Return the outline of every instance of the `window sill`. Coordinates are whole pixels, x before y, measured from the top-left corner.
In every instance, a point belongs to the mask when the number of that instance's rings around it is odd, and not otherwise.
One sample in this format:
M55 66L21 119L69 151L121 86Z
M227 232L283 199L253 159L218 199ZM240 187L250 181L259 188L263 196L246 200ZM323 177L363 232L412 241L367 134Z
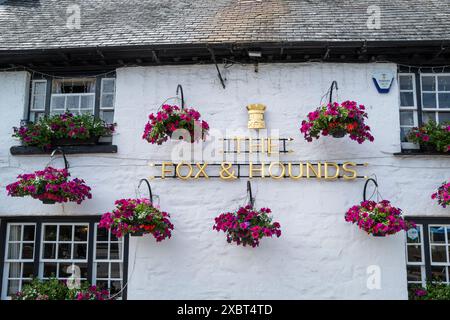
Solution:
M66 154L83 154L106 153L117 153L117 146L109 144L100 144L96 145L88 145L70 146L66 146L60 147L64 152ZM44 150L38 147L30 146L12 146L10 149L10 153L13 155L30 155L51 154L52 150Z
M395 153L392 155L397 156L445 156L450 156L450 154L448 151L447 153L441 152L434 152L415 150L402 150L402 152Z

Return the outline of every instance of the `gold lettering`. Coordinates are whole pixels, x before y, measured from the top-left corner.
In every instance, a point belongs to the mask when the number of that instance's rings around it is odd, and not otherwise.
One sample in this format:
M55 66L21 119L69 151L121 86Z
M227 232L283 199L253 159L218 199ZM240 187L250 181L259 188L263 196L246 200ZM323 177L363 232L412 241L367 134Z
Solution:
M339 177L339 167L336 163L332 163L326 162L324 164L324 171L325 171L324 175L325 179L329 179L330 180L335 179ZM334 175L332 176L329 175L329 166L334 167L336 170Z
M260 148L262 153L263 151L264 153L264 140L262 137L262 142L260 143L253 144L252 141L253 140L250 136L249 139L249 153L253 153L254 150L252 149L256 148L256 150L257 154Z
M207 179L209 179L209 177L206 173L205 170L208 165L206 162L203 165L199 163L196 163L196 165L199 170L195 176L194 179L199 179L200 175L202 175Z
M275 154L279 153L276 149L274 153L273 151L273 147L274 147L278 146L276 144L272 144L272 140L273 139L269 138L267 140L267 152L270 156L270 154L274 154L275 152Z
M356 170L350 169L349 170L348 166L352 166L353 167L357 165L356 163L352 162L345 162L342 167L344 172L351 173L351 175L350 176L346 175L343 175L344 180L352 180L357 178L357 174Z
M175 165L171 162L163 162L161 166L161 179L165 179L166 175L166 173L168 173L172 174L172 170L170 170L166 169L166 166L171 166Z
M233 170L230 171L232 168L232 163L228 162L223 162L221 165L221 170L219 174L221 179L228 180L233 179L237 179L237 177L235 175L235 171Z
M191 177L193 170L192 166L188 163L182 162L176 166L176 173L178 177L179 178L185 180L189 179ZM185 166L189 168L188 174L184 176L181 174L181 170L183 166Z
M308 162L306 163L307 179L311 178L310 177L310 171L312 171L317 179L321 179L321 164L319 161L317 164L317 170L314 169L314 164Z
M241 152L241 142L242 138L240 137L235 137L235 150L237 154L240 154Z
M260 169L252 167L254 166L252 162L249 162L249 177L252 178L253 178L253 173L254 171L262 173L261 174L261 178L263 178L265 177L265 173L264 164L262 161L260 165L261 167Z
M272 162L269 167L269 175L274 179L279 179L284 178L285 174L285 167L282 163L278 162ZM277 167L281 168L281 173L278 175L274 175L272 172L272 170L274 166L279 166Z
M288 174L290 178L297 180L297 179L301 179L303 176L303 165L301 162L299 165L299 175L296 176L292 174L292 163L288 163Z

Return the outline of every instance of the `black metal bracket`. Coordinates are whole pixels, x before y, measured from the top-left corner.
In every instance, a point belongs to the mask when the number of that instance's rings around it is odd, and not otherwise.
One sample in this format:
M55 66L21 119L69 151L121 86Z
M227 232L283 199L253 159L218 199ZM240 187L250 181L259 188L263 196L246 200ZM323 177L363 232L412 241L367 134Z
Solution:
M333 89L334 87L337 91L338 90L338 86L337 81L334 80L331 85L330 87L329 94L329 101L330 105L333 101L332 102L333 93Z
M251 182L249 181L247 181L247 194L249 198L249 206L250 204L253 209L254 205L255 199L253 198L251 186Z
M225 83L225 82L222 76L216 60L215 54L212 48L208 47L207 48L211 55L212 60L215 65L218 75L218 76L224 90L226 88Z
M65 169L67 170L69 168L69 164L65 154L63 150L59 147L54 150L53 151L50 156L50 161L47 165L52 161L55 154L57 152L61 153L62 156L64 161Z
M368 200L366 195L367 189L367 185L368 187L369 182L373 182L375 186L375 190L372 195L372 196L368 198L371 199L374 194L378 191L378 184L376 180L377 179L369 178L365 183L363 191L363 200L366 201Z
M138 185L138 189L139 189L142 183L145 182L148 188L149 194L149 198L151 203L153 204L153 196L151 187L149 181L146 179L141 179Z
M181 84L178 84L176 91L176 93L177 97L180 91L181 95L181 106L182 110L184 110L185 104L183 89Z

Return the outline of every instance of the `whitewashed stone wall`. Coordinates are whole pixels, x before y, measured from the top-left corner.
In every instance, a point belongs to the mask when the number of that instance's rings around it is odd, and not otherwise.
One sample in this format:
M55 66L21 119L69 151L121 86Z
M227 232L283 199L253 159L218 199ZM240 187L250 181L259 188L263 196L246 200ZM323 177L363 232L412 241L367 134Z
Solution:
M118 154L77 155L69 156L72 175L84 178L93 189L93 199L79 205L71 204L48 206L31 199L8 198L4 188L21 172L39 169L49 161L47 156L10 156L8 149L15 141L9 137L12 125L17 125L22 117L26 85L26 73L0 73L0 112L2 116L0 157L0 215L66 215L99 214L112 209L115 199L134 196L138 180L149 175L148 161L156 162L170 159L172 144L152 146L140 138L149 112L154 112L165 99L174 95L178 83L183 85L187 105L198 109L213 128L221 130L228 128L243 129L247 123L246 104L259 102L267 105L266 122L269 129L278 129L281 135L296 138L290 147L296 151L282 160L341 161L369 162L369 166L359 172L366 175L377 174L382 195L404 210L406 215L449 215L447 211L436 206L430 198L433 189L449 175L449 159L442 157L397 157L392 154L400 151L398 101L398 89L396 80L389 94L378 94L370 77L375 70L396 70L395 64L262 64L256 74L253 66L236 65L224 71L228 88L222 89L213 65L193 66L121 68L117 72L117 87L115 120L118 124L114 144L118 145ZM213 218L223 211L231 210L244 203L246 179L228 182L218 180L184 181L169 179L152 182L153 192L160 196L160 206L171 214L175 228L172 239L157 244L150 236L130 239L128 299L338 299L407 299L405 261L404 234L383 238L372 238L343 220L346 209L361 200L364 181L297 181L264 179L252 181L257 206L272 207L275 219L281 223L283 235L278 239L264 239L258 249L250 249L227 244L224 234L212 230ZM361 145L347 139L322 138L312 143L305 142L299 131L300 121L319 104L321 96L327 91L333 79L339 83L338 100L351 99L366 105L375 142ZM373 265L381 267L381 290L369 290L367 268ZM62 160L56 160L55 165L62 166Z

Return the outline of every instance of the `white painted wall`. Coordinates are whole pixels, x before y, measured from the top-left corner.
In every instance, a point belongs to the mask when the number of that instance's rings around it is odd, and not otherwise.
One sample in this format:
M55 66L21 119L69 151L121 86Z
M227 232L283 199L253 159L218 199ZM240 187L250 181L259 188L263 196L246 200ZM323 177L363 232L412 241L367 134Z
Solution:
M257 74L252 66L234 66L226 71L227 89L220 86L214 66L139 67L118 69L115 122L119 123L114 141L119 147L118 154L69 156L72 175L84 178L93 189L93 198L80 205L70 204L49 206L32 199L7 198L5 190L0 193L0 215L53 215L98 214L112 209L115 198L134 197L138 180L151 174L147 162L169 160L172 144L152 146L140 138L149 112L154 112L165 99L174 95L178 83L183 85L187 105L197 108L213 129L245 128L247 123L246 104L259 102L267 105L266 120L269 129L280 129L280 135L297 138L291 146L296 152L283 160L316 160L368 162L369 166L360 173L377 175L382 195L409 215L448 215L448 211L440 208L430 200L434 188L448 176L449 159L442 157L395 157L392 153L400 151L398 103L398 90L396 80L389 94L378 94L371 79L372 72L379 69L397 71L394 64L311 64L261 64ZM260 248L250 249L227 244L224 234L212 230L213 218L223 211L231 210L244 203L246 180L227 182L218 180L186 181L168 179L152 182L153 191L161 197L161 208L171 213L175 228L172 239L159 243L148 237L130 239L128 295L130 299L313 299L357 299L364 298L407 299L404 240L404 234L383 238L372 238L344 221L344 213L352 205L361 200L364 181L277 181L269 179L252 181L257 206L270 206L282 227L282 237L278 239L264 239ZM303 140L299 130L301 120L319 104L321 96L326 92L333 79L339 83L339 100L351 99L366 105L375 142L361 145L347 139L324 138L309 144ZM8 136L13 125L17 125L22 116L23 101L22 90L26 82L23 74L0 73L0 113L9 115L1 128L0 181L2 190L21 172L39 169L49 161L47 156L12 157L8 151L13 142ZM377 264L381 269L381 290L368 290L366 268Z

